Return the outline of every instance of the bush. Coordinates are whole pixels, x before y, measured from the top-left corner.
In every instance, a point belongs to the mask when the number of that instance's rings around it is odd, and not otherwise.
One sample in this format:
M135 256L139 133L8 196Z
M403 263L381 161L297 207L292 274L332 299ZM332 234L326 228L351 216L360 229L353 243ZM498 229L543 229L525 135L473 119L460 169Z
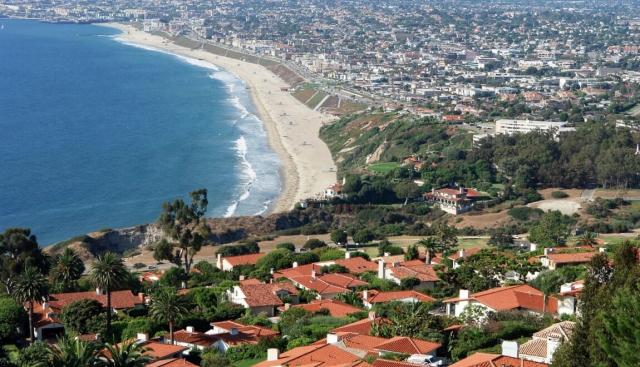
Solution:
M25 330L25 321L27 317L26 313L23 307L17 303L12 298L4 297L0 299L0 340L5 341L3 342L14 341L19 336L17 330L18 326L21 330Z
M328 248L323 248L318 252L320 259L320 261L328 261L332 260L341 259L345 257L345 251L342 250L337 248L332 248L326 247Z
M296 252L296 248L294 244L292 243L286 242L288 243L281 243L276 246L277 249L283 249L288 250L292 252Z
M313 250L319 248L326 247L327 245L325 242L315 238L313 238L306 241L306 243L302 247L309 250Z
M105 321L102 316L104 316L103 308L101 303L92 299L83 299L71 303L63 309L61 317L67 331L71 331L77 334L96 333L101 332L105 325Z
M217 254L221 254L223 257L236 256L248 254L259 253L260 249L256 241L248 241L241 244L231 246L227 246L220 248L217 252Z
M569 197L570 196L566 193L562 191L554 191L551 193L551 197L556 199L560 199Z
M540 209L523 206L524 207L518 207L512 208L508 210L508 214L515 219L519 221L523 221L536 220L540 218L544 212Z

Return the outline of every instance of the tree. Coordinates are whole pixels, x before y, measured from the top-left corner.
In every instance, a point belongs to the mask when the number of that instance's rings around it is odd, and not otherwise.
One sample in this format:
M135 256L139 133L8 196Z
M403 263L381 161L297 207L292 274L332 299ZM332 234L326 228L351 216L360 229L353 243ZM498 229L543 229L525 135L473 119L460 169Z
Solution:
M210 229L204 216L207 209L208 201L206 188L190 192L191 204L187 205L182 199L178 199L171 203L169 202L163 204L163 211L158 220L158 224L172 241L173 245L181 250L176 258L182 258L181 262L184 266L186 274L189 274L194 255L200 250L210 233Z
M569 236L570 232L568 221L559 211L551 211L544 214L538 223L531 228L529 236L529 241L545 246L553 246L564 245L568 236Z
M423 239L416 243L416 246L420 246L424 248L426 252L426 263L430 265L434 254L442 250L441 244L436 238L432 237L428 237Z
M106 330L108 338L112 338L111 321L112 316L111 297L111 292L117 289L127 280L128 272L121 258L117 255L111 252L107 252L98 257L92 264L92 269L90 275L90 280L101 292L105 292L107 301L106 308Z
M340 229L335 229L337 230L332 231L330 237L331 241L332 241L338 245L346 244L348 239L347 234L344 230Z
M362 229L354 233L353 237L353 241L359 244L366 244L370 242L374 239L374 235L370 230L366 229Z
M48 363L50 352L48 345L40 341L36 341L25 348L21 349L17 357L16 364L20 367L32 367L36 366L38 367L42 366L43 367L48 366L47 362Z
M597 235L593 232L585 232L583 235L578 238L578 240L577 244L580 246L589 246L593 247L597 245L598 243L597 239Z
M52 280L56 286L59 285L60 292L68 292L76 288L76 282L81 277L85 270L85 267L83 262L72 249L68 247L64 249L63 253L55 258L53 267L51 270L51 276Z
M358 294L358 293L352 291L350 292L340 293L336 298L336 300L349 304L356 307L363 307L364 305L362 300Z
M490 240L489 238L488 244L501 248L507 248L513 246L514 242L514 237L503 228L499 228L491 232Z
M290 267L293 262L293 255L290 251L282 249L277 249L267 254L259 259L256 264L256 267L262 269L266 271L270 271L272 269L277 270Z
M284 249L293 252L297 251L296 250L295 244L287 242L288 243L281 243L276 246L277 249Z
M113 345L109 344L105 345L105 347L101 352L97 366L102 367L143 367L153 359L143 353L147 350L142 345L138 344L134 341L126 341L122 343Z
M98 318L103 312L103 307L101 303L92 299L82 299L69 304L63 308L61 318L65 326L65 330L68 332L73 332L79 335L94 332L98 332L100 329L100 324L105 322L104 318Z
M458 244L457 231L455 227L447 225L446 223L441 223L436 225L435 230L435 238L439 243L441 247L441 252L446 253L456 248Z
M419 252L417 246L418 245L410 245L407 249L407 250L405 254L405 260L409 261L412 260L417 259L419 256Z
M20 336L17 329L23 329L26 322L27 316L23 306L19 304L13 299L6 297L2 297L0 300L0 341L8 342L14 340Z
M319 248L326 247L327 245L325 242L315 238L314 238L307 240L303 246L303 248L310 250L313 250Z
M166 240L167 239L162 239L155 244L153 248L153 258L157 261L167 260L175 263L179 266L181 265L181 261L180 257L175 255L173 251L173 245Z
M640 320L638 317L640 310L640 296L638 296L637 291L632 291L628 289L623 289L614 297L611 308L601 311L600 315L604 327L596 331L597 339L600 345L616 366L640 366L640 356L638 353L638 347L640 344Z
M0 280L4 285L7 293L10 293L12 284L15 279L25 268L29 266L37 268L43 274L47 274L49 269L49 261L47 257L40 249L36 238L29 229L17 228L10 228L0 234Z
M28 266L23 273L18 276L15 282L12 295L17 302L22 303L28 303L29 332L30 342L34 341L33 315L35 302L42 302L48 295L48 284L43 274L36 268L32 266Z
M174 344L174 325L189 313L189 304L186 298L183 297L178 294L175 289L168 288L164 288L153 294L150 309L150 315L156 320L160 322L167 322L169 328L171 344Z
M222 353L215 349L210 349L204 351L202 355L202 360L200 364L201 367L229 367L233 366L232 362Z
M82 341L81 339L65 336L50 347L48 360L46 364L47 367L84 367L93 366L96 364L97 358L98 344Z

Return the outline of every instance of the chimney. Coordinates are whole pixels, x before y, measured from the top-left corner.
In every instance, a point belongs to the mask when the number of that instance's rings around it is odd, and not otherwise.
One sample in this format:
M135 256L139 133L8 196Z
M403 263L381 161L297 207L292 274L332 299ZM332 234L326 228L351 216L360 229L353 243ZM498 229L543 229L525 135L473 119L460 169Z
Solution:
M312 269L311 274L312 279L315 280L316 278L316 273L315 269Z
M285 303L284 306L284 310L286 311L290 309L291 305L290 303Z
M194 327L192 326L187 326L186 328L186 332L189 333L194 333Z
M376 312L374 311L370 311L368 314L368 319L372 321L376 319Z
M47 301L46 300L41 303L42 309L46 311L46 310L48 307L49 306Z
M147 342L149 339L149 335L146 333L137 333L136 338L137 341L140 342Z
M245 280L245 276L243 275L239 275L239 281L244 281Z
M139 300L144 303L145 301L145 294L143 292L139 292L138 295Z
M606 247L599 247L599 252L601 253L605 253L606 251Z
M103 295L105 294L100 287L97 287L96 290L96 294L99 295Z
M238 335L238 329L234 327L232 329L231 327L230 334L230 335L234 336Z
M459 252L459 256L460 258L464 258L465 256L465 251L464 249L460 249Z
M272 268L270 268L270 274L273 275L274 273L274 269Z
M275 361L279 359L279 350L276 348L269 348L267 351L267 361Z
M459 188L459 194L464 194L464 188L465 187L461 186Z
M181 289L186 289L187 287L187 285L186 281L182 281L181 284Z
M460 300L465 300L469 298L469 290L461 289L459 291L459 296L458 298L462 299Z
M222 270L222 258L221 254L217 254L217 256L216 267L221 270Z
M553 252L553 248L544 248L544 254L545 256L552 252Z
M432 188L431 193L434 194L435 194L435 188Z
M378 262L378 278L380 279L384 279L385 277L384 261L381 258Z
M350 259L351 257L351 253L348 251L346 251L345 254L345 259Z
M558 335L552 334L550 334L547 338L547 353L545 363L551 363L553 359L553 356L556 351L560 345L561 339Z
M326 339L327 344L335 344L339 342L339 338L337 334L332 333L328 333Z
M502 344L502 353L500 353L504 356L515 358L519 358L518 344L517 341L503 341Z
M367 301L368 297L368 291L366 288L364 291L363 289L362 295L363 301Z
M390 253L388 252L384 252L384 257L389 257L390 255Z
M297 268L299 266L297 261L294 261L292 265L292 268Z

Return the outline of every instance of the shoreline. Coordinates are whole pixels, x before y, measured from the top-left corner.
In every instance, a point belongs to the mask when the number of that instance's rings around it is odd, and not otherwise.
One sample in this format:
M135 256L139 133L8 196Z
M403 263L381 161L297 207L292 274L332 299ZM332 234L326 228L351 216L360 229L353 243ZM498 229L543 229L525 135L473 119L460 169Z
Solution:
M249 95L258 116L262 122L266 132L269 146L278 156L281 162L280 171L281 190L264 214L276 213L291 210L299 200L315 197L336 181L336 168L328 148L319 137L319 130L322 125L333 120L333 116L325 115L310 109L292 96L289 92L280 91L281 87L289 85L263 66L221 56L202 50L195 50L176 45L163 37L147 33L128 25L117 23L101 23L95 25L110 27L123 32L115 36L116 40L134 45L153 48L159 51L206 62L222 69L243 81L248 89Z

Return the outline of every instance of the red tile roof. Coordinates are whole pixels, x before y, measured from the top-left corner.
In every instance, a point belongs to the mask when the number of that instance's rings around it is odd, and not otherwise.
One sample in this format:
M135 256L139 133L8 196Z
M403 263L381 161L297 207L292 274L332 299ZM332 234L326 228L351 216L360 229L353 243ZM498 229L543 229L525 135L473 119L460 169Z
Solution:
M214 344L217 340L213 335L209 335L204 333L195 331L191 332L185 330L181 330L174 332L174 340L179 343L183 343L205 347L209 347ZM165 337L167 338L170 336L166 335Z
M457 260L462 257L467 257L474 255L478 253L483 249L481 248L469 248L467 249L459 250L457 251L453 254L449 256L448 255L448 259L453 260ZM462 251L463 252L463 256L459 253Z
M318 275L314 278L313 276L301 276L288 278L293 282L298 284L303 287L317 292L322 295L325 294L331 294L344 293L348 292L353 288L360 286L366 286L369 284L360 280L349 274L341 274L334 273L330 274Z
M146 367L198 367L198 366L192 363L191 363L184 359L174 358L170 358L172 359L166 359L157 361L147 364L146 363Z
M236 256L224 257L223 256L222 261L227 261L231 266L248 265L255 265L259 259L266 255L265 253L256 253L254 254L240 255Z
M143 346L146 350L144 354L149 356L154 359L165 359L189 349L188 347L166 344L156 341L148 341L143 344Z
M240 332L245 334L252 335L259 338L270 337L275 336L280 334L276 331L265 327L254 325L245 325L235 321L229 320L226 321L214 322L210 325L225 330L229 332L234 328Z
M417 365L413 363L406 362L400 361L395 361L383 359L376 359L373 364L373 367L418 367L422 365Z
M499 287L469 295L469 300L474 300L496 311L503 311L517 309L526 309L542 313L543 307L544 294L540 291L528 285L514 285L516 286ZM557 312L558 303L556 298L548 296L546 312L553 313ZM462 301L460 298L452 298L443 301L446 303Z
M328 344L322 345L312 345L295 348L281 354L279 359L275 361L264 361L253 366L256 367L273 367L278 366L299 367L303 366L308 367L349 367L356 366L361 367L365 366L358 356L341 349L336 346Z
M420 302L432 302L436 300L429 296L419 292L413 290L399 291L393 291L383 292L375 290L368 290L367 300L366 301L371 304L378 303L382 303L405 299L413 298Z
M281 292L293 295L297 295L298 293L297 289L292 284L285 282L274 282L276 283L264 284L240 284L239 286L245 296L245 300L250 307L271 306L278 306L283 305L283 303L277 294Z
M368 271L373 272L377 272L377 264L371 261L369 261L361 257L354 257L347 259L340 259L335 261L336 264L343 266L348 269L350 273L355 274L360 274Z
M551 253L547 255L547 258L555 263L556 265L565 264L587 263L590 262L591 258L595 256L598 252L578 252L574 253Z
M474 354L457 362L450 365L449 367L492 367L490 362L494 359L500 356L496 354L482 353L474 353Z
M441 344L437 343L414 338L396 336L392 338L385 343L379 345L375 348L380 351L408 354L433 354L434 351L441 347Z
M415 278L423 282L436 282L440 279L431 265L427 264L420 260L412 260L399 263L397 266L391 266L386 269L390 272L398 279Z
M373 320L368 318L351 323L331 330L332 333L337 333L344 332L361 334L366 335L370 334L372 325L375 323L389 323L388 319L378 317Z
M330 315L336 317L344 317L357 312L362 311L361 309L345 303L339 301L333 300L314 300L308 304L301 304L290 306L293 308L300 308L304 309L309 312L313 313L317 312L322 309L327 309Z

